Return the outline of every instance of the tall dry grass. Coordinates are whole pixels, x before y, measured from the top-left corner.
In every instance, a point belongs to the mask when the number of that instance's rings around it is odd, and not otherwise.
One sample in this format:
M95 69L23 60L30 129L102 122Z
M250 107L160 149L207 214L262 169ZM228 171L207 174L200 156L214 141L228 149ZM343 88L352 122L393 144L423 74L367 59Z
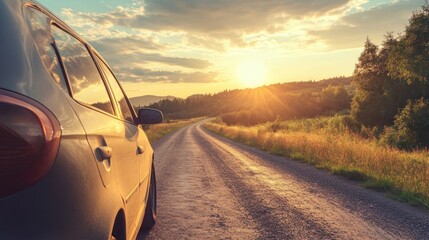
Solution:
M324 168L353 179L366 181L366 186L390 192L394 196L414 204L429 207L429 154L427 150L421 151L407 152L381 146L374 140L363 138L346 130L339 131L343 126L336 124L337 120L327 118L323 119L268 123L251 127L235 126L230 126L214 122L205 124L207 129L231 139L265 150L271 153L286 156L304 161L319 167Z

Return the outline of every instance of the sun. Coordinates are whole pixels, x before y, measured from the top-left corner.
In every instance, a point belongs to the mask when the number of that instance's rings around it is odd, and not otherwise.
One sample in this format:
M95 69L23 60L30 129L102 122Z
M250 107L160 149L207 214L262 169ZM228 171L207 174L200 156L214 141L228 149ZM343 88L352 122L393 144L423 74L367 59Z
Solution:
M241 83L242 84L247 87L255 87L263 85L266 79L266 75L267 73L266 69L265 64L257 60L246 60L239 63L236 68L236 75L238 79Z

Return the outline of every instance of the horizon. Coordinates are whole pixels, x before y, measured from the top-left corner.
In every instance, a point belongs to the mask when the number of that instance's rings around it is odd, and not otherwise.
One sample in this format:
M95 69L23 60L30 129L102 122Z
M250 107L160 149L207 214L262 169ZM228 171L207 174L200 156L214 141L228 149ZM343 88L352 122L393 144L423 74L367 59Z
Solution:
M196 94L216 93L226 90L251 88L279 83L320 80L338 76L351 76L367 38L380 45L386 32L392 32L396 35L403 32L413 11L420 9L424 1L406 1L384 0L376 1L354 0L331 0L302 3L273 1L268 2L252 1L197 1L185 0L170 2L151 0L142 1L124 0L119 1L107 0L99 0L88 3L82 0L67 2L60 2L52 0L40 0L41 3L62 19L91 44L109 63L129 97L148 95L165 96L170 95L183 98Z
M336 76L334 77L315 80L293 81L287 82L283 82L267 84L262 85L253 87L236 88L230 89L225 89L209 93L196 93L183 97L172 95L152 95L154 94L137 95L132 97L128 97L131 99L134 98L147 97L164 98L162 99L169 98L174 98L185 99L193 96L202 95L214 95L221 94L224 92L230 92L235 91L248 90L252 91L254 90L259 91L265 88L270 88L268 87L274 86L278 84L282 85L284 84L307 83L315 83L337 79L343 79L352 78L352 76ZM347 85L345 84L341 84L337 85L335 84L332 86L336 86Z

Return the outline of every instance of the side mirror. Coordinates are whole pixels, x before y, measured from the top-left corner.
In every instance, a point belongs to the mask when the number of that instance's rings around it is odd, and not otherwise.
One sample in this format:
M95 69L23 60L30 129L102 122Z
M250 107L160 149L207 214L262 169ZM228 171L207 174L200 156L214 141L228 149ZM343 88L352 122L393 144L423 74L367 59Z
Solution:
M149 108L142 108L138 110L138 115L139 123L142 124L153 124L162 123L164 118L162 112L158 110Z

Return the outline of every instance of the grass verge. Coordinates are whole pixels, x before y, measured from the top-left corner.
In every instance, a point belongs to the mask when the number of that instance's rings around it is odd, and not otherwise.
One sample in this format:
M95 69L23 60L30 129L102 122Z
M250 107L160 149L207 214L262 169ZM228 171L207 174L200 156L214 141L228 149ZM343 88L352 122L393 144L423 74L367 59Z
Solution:
M150 125L145 125L144 128L146 134L150 142L153 143L157 141L166 135L179 129L196 122L204 118L192 118L194 119L180 120L170 120L166 122L160 124Z
M211 122L205 124L206 129L231 139L266 151L278 155L285 156L311 164L319 168L327 169L335 174L343 176L349 179L362 182L365 187L385 192L396 199L429 209L429 152L426 150L407 152L381 146L374 140L362 138L347 131L334 131L321 128L310 131L303 131L299 128L292 130L287 127L280 127L273 130L266 125L259 125L250 127L236 126L228 126L221 123Z

